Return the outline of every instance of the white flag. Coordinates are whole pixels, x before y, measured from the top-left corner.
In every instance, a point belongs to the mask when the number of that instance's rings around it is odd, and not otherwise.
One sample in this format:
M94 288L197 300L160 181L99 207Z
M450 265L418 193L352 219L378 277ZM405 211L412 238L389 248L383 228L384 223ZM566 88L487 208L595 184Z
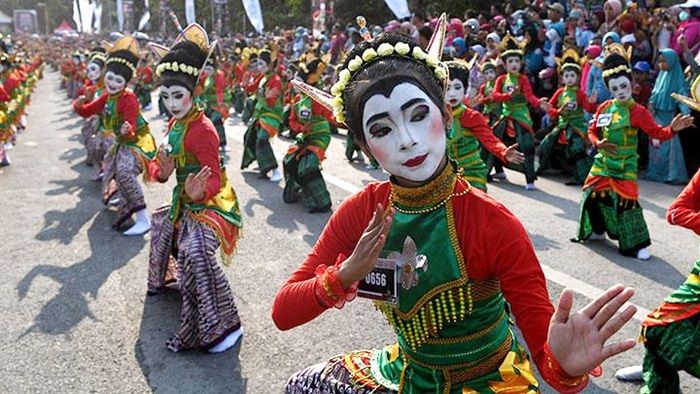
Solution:
M407 0L385 0L386 4L395 15L398 19L402 19L412 16L409 9Z
M88 0L79 0L79 4L81 23L82 29L83 27L83 32L92 33L92 19L93 11L92 13L93 4Z
M185 12L186 20L188 25L196 22L196 16L195 5L194 0L186 0L185 3Z
M101 31L101 25L102 3L101 1L97 1L93 4L95 4L94 11L94 25L93 25L95 33L100 33Z
M116 8L117 16L119 31L123 33L124 25L124 21L123 4L122 0L116 0Z
M78 0L73 0L73 21L75 22L76 26L76 30L79 32L83 32L82 25L82 20L80 14L79 6L78 4Z
M144 7L145 11L140 20L138 25L138 29L139 31L143 29L149 21L151 16L150 13L149 6L149 2L148 0L144 0Z
M262 34L264 27L260 4L259 0L242 0L246 13L251 23L255 29L258 33Z

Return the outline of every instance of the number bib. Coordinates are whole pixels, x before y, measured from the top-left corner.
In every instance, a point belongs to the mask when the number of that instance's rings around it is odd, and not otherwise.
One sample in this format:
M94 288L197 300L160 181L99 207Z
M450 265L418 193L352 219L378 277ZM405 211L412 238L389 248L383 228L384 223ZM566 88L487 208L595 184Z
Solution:
M398 302L398 282L399 264L396 259L383 258L379 258L374 268L360 283L357 292L357 296L396 305Z

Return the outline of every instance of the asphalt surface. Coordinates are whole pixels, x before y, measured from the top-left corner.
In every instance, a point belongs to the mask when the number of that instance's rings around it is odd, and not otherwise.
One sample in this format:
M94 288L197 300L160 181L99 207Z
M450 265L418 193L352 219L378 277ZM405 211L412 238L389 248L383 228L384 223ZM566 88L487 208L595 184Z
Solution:
M241 202L244 222L243 236L231 268L226 268L245 329L241 343L223 354L211 355L193 351L176 355L165 350L164 342L179 325L179 295L173 292L146 298L146 283L149 236L126 238L110 229L114 215L101 204L98 183L90 181L90 168L84 164L85 151L78 140L82 120L72 113L64 92L58 89L58 74L49 72L40 82L29 107L29 125L10 154L14 165L0 169L0 261L3 273L0 282L0 331L6 339L0 343L0 393L156 392L161 393L280 393L287 378L295 371L352 349L377 347L392 343L392 330L370 303L359 299L340 310L328 311L311 323L286 332L277 331L269 314L276 291L309 251L331 214L307 214L301 204L286 205L282 200L282 185L259 179L253 170L239 171L243 125L234 117L226 124L230 148L228 174ZM665 209L682 188L640 181L641 201L652 236L652 259L647 262L621 257L611 242L582 245L569 242L576 232L580 188L564 186L563 176L550 174L538 181L539 191L525 192L523 175L509 172L509 182L489 185L489 192L517 215L528 231L547 275L550 294L554 301L565 286L574 287L577 307L585 305L596 292L620 282L637 288L633 303L647 310L654 309L663 298L683 281L698 255L698 240L690 231L666 224ZM335 207L363 184L388 177L380 170L366 170L363 164L348 164L344 158L344 136L334 136L323 167ZM619 383L612 376L619 367L641 363L644 348L639 347L605 362L603 377L592 379L586 393L637 393L640 385ZM169 200L172 183L144 187L150 211ZM164 123L155 109L144 113L157 140L162 139ZM631 321L616 338L637 338L639 320ZM684 393L698 392L697 381L682 373L681 381ZM273 144L280 160L290 142L279 138Z

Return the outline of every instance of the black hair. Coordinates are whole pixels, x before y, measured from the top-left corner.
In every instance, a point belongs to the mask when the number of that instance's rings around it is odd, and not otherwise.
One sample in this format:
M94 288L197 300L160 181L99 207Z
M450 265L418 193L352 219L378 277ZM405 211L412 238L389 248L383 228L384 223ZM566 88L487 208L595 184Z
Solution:
M579 65L577 61L573 58L567 56L567 57L563 59L563 62L561 66L561 73L568 70L574 71L578 74L580 74L581 70Z
M425 25L427 26L423 26L420 28L418 30L419 35L429 40L432 36L433 32L433 29L429 26Z
M109 62L109 59L114 58L118 58L126 60L130 64L135 68L137 66L138 60L137 56L131 52L127 50L119 50L109 54L107 63L106 67L106 71L111 71L116 74L121 75L127 83L132 79L133 75L132 68L120 62Z
M390 56L375 59L355 73L347 85L342 97L344 105L346 120L345 122L358 144L367 151L367 147L362 124L364 105L371 96L379 94L389 97L394 88L401 83L408 82L418 87L429 97L445 116L444 99L444 85L435 75L434 70L421 62L402 57ZM394 33L382 33L371 42L364 41L354 47L345 60L342 69L347 69L350 61L356 57L361 57L363 52L369 48L377 48L384 43L395 45L400 42L409 45L411 51L417 46L410 38Z
M107 56L104 48L100 46L93 48L89 56L89 62L95 63L98 64L102 69L105 65L105 61ZM101 57L95 57L98 53L104 55Z
M177 44L161 59L160 63L169 63L174 62L195 68L200 71L204 64L207 54L196 44L190 41L186 40ZM164 69L161 73L161 85L168 87L175 85L185 86L191 93L196 86L198 74L194 75L188 74L183 72Z
M322 66L322 61L320 58L316 58L305 64L304 67L298 67L298 75L304 82L309 83L309 77L314 76L314 74L318 74L322 73L326 68ZM319 73L316 72L319 71L319 66L321 66L321 69Z
M612 74L608 75L604 77L604 81L607 86L609 80L624 76L628 78L631 82L632 78L631 72L628 61L621 55L616 53L612 53L607 56L604 61L603 67L603 71L605 74L605 71L615 69L621 66L626 66L626 68L620 70Z
M447 63L449 71L449 80L459 79L464 86L465 90L467 89L469 82L469 71L464 67L457 66L451 63Z

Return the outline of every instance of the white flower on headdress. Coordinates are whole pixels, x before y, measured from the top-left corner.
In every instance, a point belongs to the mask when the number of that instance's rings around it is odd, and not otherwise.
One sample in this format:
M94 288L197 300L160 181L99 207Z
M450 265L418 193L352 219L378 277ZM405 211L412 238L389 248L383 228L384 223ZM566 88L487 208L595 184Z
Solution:
M435 56L426 56L425 60L428 65L428 66L433 67L433 68L437 66L439 62L439 59Z
M444 80L447 77L448 73L445 69L444 67L440 66L435 68L435 73L436 77L440 80Z
M335 110L342 111L343 106L343 102L342 98L338 97L335 98L330 101L330 102L332 106Z
M343 92L345 88L345 84L343 84L339 82L337 82L332 86L330 91L333 96L338 96Z
M177 62L173 62L171 63L172 71L177 71L179 67L179 64Z
M398 54L402 56L406 55L409 51L410 53L410 47L407 43L401 42L400 42L395 45L395 49Z
M365 50L362 55L362 59L367 62L377 57L377 53L373 48L369 48Z
M382 43L377 49L377 54L380 56L390 56L395 50L394 46L388 43Z
M348 64L348 68L350 72L354 72L360 68L363 62L361 58L357 55L354 59L350 60Z
M186 72L191 75L195 75L196 73L196 69L192 66L188 66Z
M338 81L344 85L348 83L350 79L351 75L349 70L345 69L341 70L338 76L339 76L339 80Z
M185 64L180 64L179 67L180 71L184 73L186 72L188 66Z
M336 120L341 123L345 122L345 118L344 114L341 109L341 111L334 111L333 115Z
M427 56L427 54L419 47L417 46L413 48L412 55L415 59L420 60L424 60Z

